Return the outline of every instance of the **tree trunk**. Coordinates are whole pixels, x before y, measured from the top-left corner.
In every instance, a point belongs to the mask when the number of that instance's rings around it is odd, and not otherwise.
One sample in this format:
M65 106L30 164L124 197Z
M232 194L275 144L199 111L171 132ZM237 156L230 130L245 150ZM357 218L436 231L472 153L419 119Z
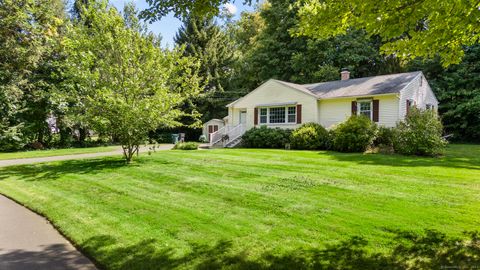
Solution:
M87 134L87 129L83 127L80 127L79 130L79 142L81 146L85 146L84 145Z
M138 157L138 153L139 145L132 145L128 144L126 145L122 145L123 152L125 160L126 160L127 164L130 164L136 152Z

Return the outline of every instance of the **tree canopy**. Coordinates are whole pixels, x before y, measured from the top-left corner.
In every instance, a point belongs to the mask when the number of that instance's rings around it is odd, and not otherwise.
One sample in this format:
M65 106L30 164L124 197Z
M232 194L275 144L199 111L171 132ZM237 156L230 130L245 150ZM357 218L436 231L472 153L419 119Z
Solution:
M410 60L416 57L427 57L431 58L439 55L444 66L459 63L464 55L463 46L472 45L479 42L480 38L480 2L475 0L459 1L415 0L410 1L398 0L379 2L375 0L357 0L347 1L325 0L306 0L298 3L300 7L298 12L300 19L296 30L297 34L320 38L326 38L346 33L350 28L365 29L369 35L379 35L384 43L381 48L385 54L394 54L404 59Z

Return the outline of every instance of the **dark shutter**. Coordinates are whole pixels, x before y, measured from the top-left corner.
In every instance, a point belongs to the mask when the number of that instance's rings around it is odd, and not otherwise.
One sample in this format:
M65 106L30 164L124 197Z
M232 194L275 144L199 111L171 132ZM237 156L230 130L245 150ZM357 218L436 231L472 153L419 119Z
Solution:
M411 102L411 101L407 99L406 102L406 114L408 114L410 110Z
M356 101L352 101L351 106L352 115L356 115L357 113L357 103Z
M375 122L379 122L379 100L373 100L373 119L371 119Z
M258 108L254 108L254 125L257 125L258 123Z
M297 117L296 122L297 124L301 124L302 122L302 106L301 104L297 104L296 107L296 119Z

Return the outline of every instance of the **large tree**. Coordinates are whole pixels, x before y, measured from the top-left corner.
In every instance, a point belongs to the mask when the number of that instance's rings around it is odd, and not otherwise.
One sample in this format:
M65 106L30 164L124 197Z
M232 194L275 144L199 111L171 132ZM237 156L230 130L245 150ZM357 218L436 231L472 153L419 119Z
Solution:
M236 85L247 86L251 90L260 83L268 79L273 78L299 83L307 83L339 79L340 68L349 68L353 77L361 77L401 71L402 70L396 58L392 56L388 57L383 56L379 53L380 41L377 37L368 37L363 30L350 30L346 34L326 39L316 39L300 36L293 36L289 33L298 21L296 8L293 0L274 0L261 5L258 12L260 19L255 15L243 15L236 28L247 28L243 31L236 29L239 50L244 50L241 66L242 70L236 72L240 80ZM252 31L250 25L258 25L263 24L260 32ZM253 43L244 43L252 39Z
M180 29L175 37L175 43L179 46L185 46L184 55L198 59L200 66L199 74L203 79L203 83L204 87L200 96L191 101L191 105L198 109L199 112L203 114L202 120L207 121L213 118L220 118L226 115L225 102L223 98L225 93L225 85L227 85L230 79L234 57L234 49L232 41L222 28L216 24L214 20L208 18L188 17Z
M412 59L416 57L433 57L439 55L444 66L460 62L464 53L462 46L478 43L480 39L480 2L476 0L455 1L423 0L392 0L380 2L376 0L352 0L348 1L326 0L307 0L299 2L300 9L299 14L300 18L297 33L318 38L326 38L346 33L351 28L365 29L371 35L379 35L385 43L381 50L387 54L395 54L405 59Z
M63 1L57 0L44 0L40 1L30 0L0 0L0 150L13 150L22 147L28 140L32 141L37 140L43 143L43 138L48 129L46 119L50 109L50 97L52 86L52 64L57 54L57 47L64 16L63 9Z
M177 50L173 51L163 50L159 47L158 41L153 35L140 32L136 27L132 27L131 20L127 23L115 9L108 6L104 1L84 9L82 19L76 24L70 27L65 43L68 53L69 73L79 88L81 102L85 104L86 114L92 127L96 130L108 132L119 140L124 150L125 159L130 162L134 154L138 152L139 145L145 142L150 131L160 127L171 127L181 125L177 119L188 114L194 117L199 116L193 112L182 111L180 107L187 99L195 97L200 88L200 80L196 73L198 64L190 58L182 56L182 52ZM81 20L90 20L88 26Z

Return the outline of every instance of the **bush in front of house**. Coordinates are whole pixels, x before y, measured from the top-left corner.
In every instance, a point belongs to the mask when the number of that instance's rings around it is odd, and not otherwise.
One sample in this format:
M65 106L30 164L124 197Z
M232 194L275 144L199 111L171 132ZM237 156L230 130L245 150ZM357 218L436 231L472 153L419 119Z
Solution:
M442 138L443 126L436 112L432 110L420 110L412 107L404 121L397 124L393 141L393 145L395 152L406 155L435 156L443 154L447 143L445 139Z
M184 142L182 143L180 142L176 144L175 145L173 149L178 150L197 150L199 145L199 143L195 142Z
M353 115L346 121L338 125L332 132L333 136L333 147L336 151L345 152L362 152L366 151L369 146L371 146L375 138L377 131L377 125L368 118L364 116L359 116Z
M330 135L328 131L324 127L319 124L315 123L306 123L301 126L293 131L292 132L290 138L291 147L294 149L307 150L325 150L329 148L330 144Z
M245 132L242 138L242 146L248 148L284 148L287 143L289 143L289 138L292 131L284 129L276 128L267 128L266 126L262 126L258 128L253 128Z

